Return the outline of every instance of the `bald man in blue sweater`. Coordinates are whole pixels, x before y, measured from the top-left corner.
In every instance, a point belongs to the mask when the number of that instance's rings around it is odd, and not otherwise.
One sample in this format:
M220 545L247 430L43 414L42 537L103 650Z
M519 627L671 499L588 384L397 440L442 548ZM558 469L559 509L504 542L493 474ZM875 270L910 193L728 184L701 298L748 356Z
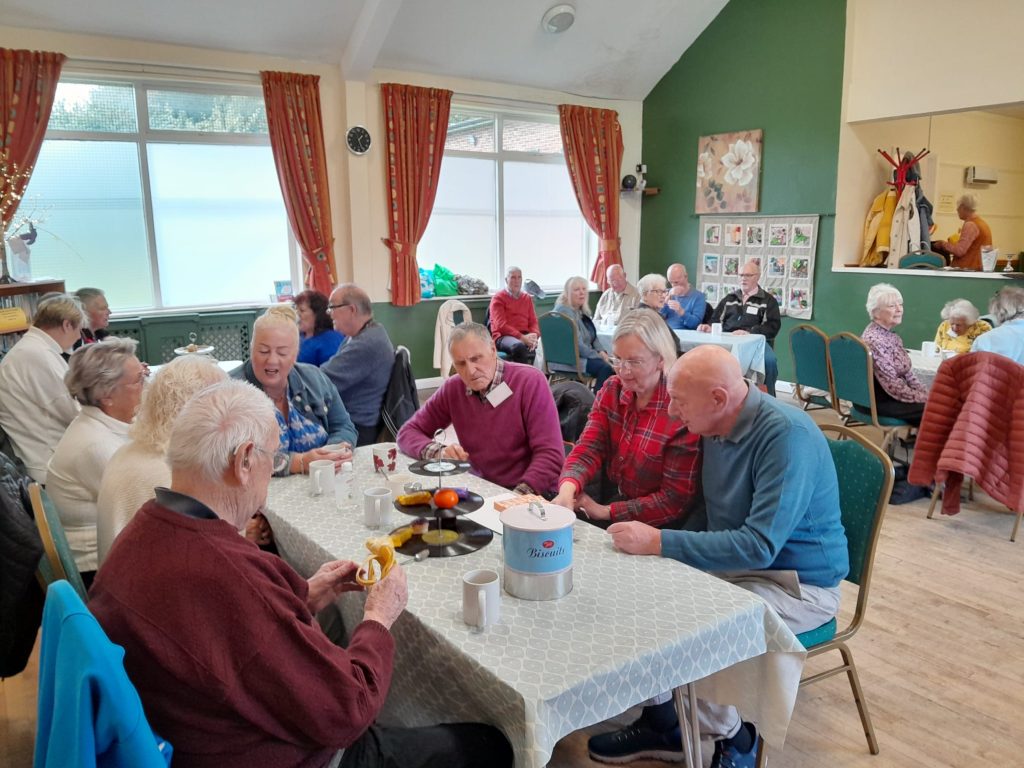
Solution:
M835 617L840 602L839 584L849 571L847 543L840 515L838 480L826 438L806 413L776 400L745 381L736 358L721 347L700 346L680 358L669 373L670 414L682 421L691 432L701 435L703 489L707 517L691 530L661 530L636 522L615 523L607 529L616 548L625 553L667 556L708 572L746 572L737 585L761 595L796 635L818 627ZM670 694L647 706L639 721L619 731L591 738L590 756L604 762L622 763L637 759L682 757L677 720ZM743 722L735 708L701 701L698 709L703 733L717 740L712 766L754 767L757 730L752 723Z

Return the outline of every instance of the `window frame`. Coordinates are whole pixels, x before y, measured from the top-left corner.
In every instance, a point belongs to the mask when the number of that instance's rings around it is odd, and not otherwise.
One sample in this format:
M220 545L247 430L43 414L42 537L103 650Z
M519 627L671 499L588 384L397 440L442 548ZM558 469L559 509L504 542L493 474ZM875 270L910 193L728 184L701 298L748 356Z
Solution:
M133 132L107 131L83 131L47 128L43 141L105 141L136 145L146 238L146 244L154 301L151 307L130 308L113 313L127 315L175 313L253 305L252 301L242 300L213 305L200 304L165 306L162 292L159 259L157 251L155 219L147 148L148 144L187 144L237 146L270 146L269 134L187 131L150 129L147 93L152 90L220 96L255 96L263 100L262 86L257 82L220 82L205 80L190 81L186 76L165 77L106 71L94 72L84 68L64 68L58 84L107 85L129 86L133 88L137 129ZM293 288L302 284L299 249L286 214L285 223L288 248L288 269Z

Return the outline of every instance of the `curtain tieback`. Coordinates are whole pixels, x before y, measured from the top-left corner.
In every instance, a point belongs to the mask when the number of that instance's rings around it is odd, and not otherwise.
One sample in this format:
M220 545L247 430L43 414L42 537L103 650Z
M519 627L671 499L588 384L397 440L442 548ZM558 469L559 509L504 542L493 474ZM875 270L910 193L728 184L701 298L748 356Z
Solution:
M601 239L599 242L599 251L610 251L619 249L621 244L621 238L616 238L612 239Z
M403 254L407 254L410 258L415 259L417 250L417 244L413 243L408 243L390 238L382 237L381 241L397 255Z

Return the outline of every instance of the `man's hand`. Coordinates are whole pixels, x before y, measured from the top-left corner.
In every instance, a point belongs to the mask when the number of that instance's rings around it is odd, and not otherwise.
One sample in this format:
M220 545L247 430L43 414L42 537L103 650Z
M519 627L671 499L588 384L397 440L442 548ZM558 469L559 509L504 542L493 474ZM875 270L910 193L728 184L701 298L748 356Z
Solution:
M245 527L244 534L246 538L254 543L258 546L264 546L270 544L273 539L273 534L269 522L262 513L256 513L247 523Z
M701 324L697 326L696 330L700 332L707 333L711 333L711 326L708 324Z
M661 531L649 525L635 521L613 523L607 530L612 537L613 544L617 550L630 554L641 555L661 555Z
M389 629L394 622L404 609L408 599L408 592L406 575L402 567L396 564L384 578L369 588L364 611L363 619L376 621Z
M331 603L336 597L344 592L361 590L363 588L354 580L358 566L355 562L338 560L326 563L320 567L314 575L307 581L309 588L307 599L307 605L310 611L315 614Z
M455 459L459 461L469 461L469 454L460 444L452 444L445 447L441 457Z
M586 493L582 492L576 497L577 510L582 512L592 519L601 520L610 520L610 506L600 504Z
M538 340L538 335L533 333L527 333L522 336L521 340L528 348L532 350L537 346Z
M575 511L577 506L576 501L576 486L570 482L564 482L560 485L558 493L552 501L553 504Z
M680 315L684 314L685 310L679 302L673 298L670 297L666 303L676 314Z

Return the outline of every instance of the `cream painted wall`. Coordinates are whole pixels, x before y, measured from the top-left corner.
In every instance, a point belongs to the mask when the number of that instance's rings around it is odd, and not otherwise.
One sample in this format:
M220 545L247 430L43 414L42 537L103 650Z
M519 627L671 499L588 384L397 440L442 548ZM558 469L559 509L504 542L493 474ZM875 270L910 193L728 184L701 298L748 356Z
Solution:
M952 111L1024 101L1024 66L1021 62L1021 33L1024 28L1024 4L1018 0L901 0L847 0L847 114L845 120L855 121Z
M385 183L383 140L384 131L379 88L380 83L395 82L413 85L447 88L455 92L455 97L473 97L477 100L508 100L530 104L553 105L568 103L613 109L618 112L624 140L623 175L641 161L642 102L587 99L564 93L516 86L398 71L374 70L366 83L346 82L349 99L349 125L364 124L370 129L376 143L367 156L348 158L349 197L351 201L351 252L358 255L354 262L354 280L368 289L373 300L389 300L389 252L380 239L387 233L387 193ZM638 277L640 226L640 195L620 197L620 233L625 268L633 281Z

